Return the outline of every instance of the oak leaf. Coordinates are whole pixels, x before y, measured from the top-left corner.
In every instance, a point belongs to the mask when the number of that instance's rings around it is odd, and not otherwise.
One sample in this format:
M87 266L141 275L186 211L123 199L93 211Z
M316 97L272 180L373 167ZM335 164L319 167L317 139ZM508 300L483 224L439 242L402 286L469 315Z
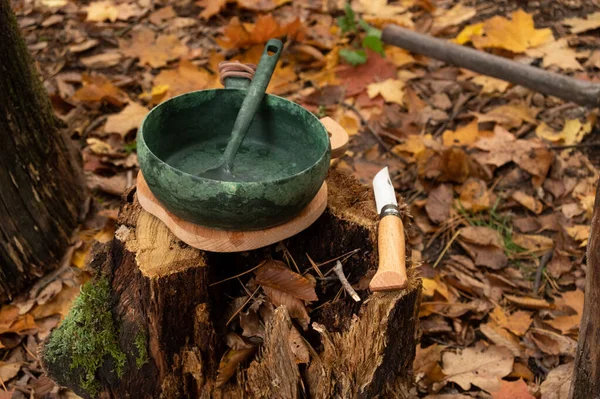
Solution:
M447 380L457 383L463 390L469 390L473 384L488 392L496 391L500 389L500 379L509 374L512 370L514 358L507 348L496 346L491 346L487 348L479 344L475 347L467 348L459 353L455 353L450 351L443 354L443 372L448 376Z
M160 68L166 66L168 62L179 58L188 52L188 48L174 35L160 35L156 36L152 30L144 27L133 32L131 40L119 40L119 46L120 50L124 55L139 59L140 64L144 65L148 65L153 68Z

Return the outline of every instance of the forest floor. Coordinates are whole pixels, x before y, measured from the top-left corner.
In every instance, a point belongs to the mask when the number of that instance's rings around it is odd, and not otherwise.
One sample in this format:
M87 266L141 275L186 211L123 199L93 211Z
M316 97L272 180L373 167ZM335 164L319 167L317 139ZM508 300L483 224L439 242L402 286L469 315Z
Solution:
M113 1L25 0L12 3L27 44L66 133L81 150L86 177L95 198L68 260L59 271L45 278L25 296L0 309L0 398L75 397L42 375L37 354L38 345L63 318L86 276L86 257L93 243L112 240L121 193L135 182L137 170L136 131L146 113L159 102L188 91L220 87L217 72L220 60L258 61L264 42L271 37L286 37L285 49L268 90L298 103L320 116L329 115L342 124L351 135L350 150L335 166L352 171L366 185L383 166L389 166L395 187L409 206L413 217L407 240L425 285L420 310L422 336L414 366L417 395L430 398L567 398L583 305L586 261L585 254L598 175L600 135L593 110L382 44L374 29L392 23L591 82L600 81L600 1L566 0L447 0L352 0L351 11L342 1L238 0Z

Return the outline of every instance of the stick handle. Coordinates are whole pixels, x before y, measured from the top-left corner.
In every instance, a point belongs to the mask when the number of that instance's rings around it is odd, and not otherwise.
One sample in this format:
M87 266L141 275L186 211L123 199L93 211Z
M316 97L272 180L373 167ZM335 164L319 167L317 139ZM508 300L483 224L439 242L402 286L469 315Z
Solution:
M407 280L405 258L405 241L403 224L401 218L397 215L393 214L389 214L382 217L379 222L378 241L379 263L378 271L370 282L369 287L372 291L383 291L396 290L405 288L407 284Z

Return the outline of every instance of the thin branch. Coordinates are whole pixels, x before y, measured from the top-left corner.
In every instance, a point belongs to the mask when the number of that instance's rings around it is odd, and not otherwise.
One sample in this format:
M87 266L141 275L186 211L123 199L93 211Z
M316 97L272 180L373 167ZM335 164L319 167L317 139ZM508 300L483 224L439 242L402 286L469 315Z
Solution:
M333 269L335 273L339 279L343 287L348 293L356 302L360 302L361 298L360 297L352 287L344 274L342 266L342 263L338 260L335 265Z

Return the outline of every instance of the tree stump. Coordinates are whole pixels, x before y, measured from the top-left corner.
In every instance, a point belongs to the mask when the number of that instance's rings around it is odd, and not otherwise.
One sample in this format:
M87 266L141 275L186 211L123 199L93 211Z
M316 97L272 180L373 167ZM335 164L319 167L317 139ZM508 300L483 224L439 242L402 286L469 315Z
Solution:
M73 153L58 127L51 104L23 40L8 0L0 0L0 114L0 304L27 290L34 282L45 274L57 268L70 242L72 232L76 228L81 207L87 195L80 165L76 162Z
M127 398L374 398L408 398L412 385L412 364L415 353L421 284L413 269L409 268L409 286L403 291L373 294L368 291L368 283L377 266L376 239L377 219L372 191L347 174L333 169L328 178L328 206L324 214L308 229L280 243L245 253L224 254L203 252L183 244L157 219L140 208L133 190L126 194L119 218L116 236L112 243L94 250L91 265L98 274L96 281L104 281L110 297L108 302L99 301L91 311L99 314L79 318L74 334L66 333L74 315L84 313L84 306L77 307L51 336L42 352L44 367L57 382L86 397ZM221 359L227 348L224 337L236 322L226 326L232 310L241 306L231 299L245 294L241 282L251 284L254 272L231 278L256 266L266 259L292 259L301 273L316 274L308 256L316 263L328 261L350 253L343 265L345 274L363 300L356 302L342 290L338 277L316 280L316 290L319 300L308 306L311 324L305 332L291 316L289 308L280 305L266 317L260 347L235 369L235 376L222 385L217 376ZM98 384L90 390L81 387L86 375L80 359L74 364L73 348L80 348L90 320L105 320L108 313L115 325L100 329L104 341L86 336L87 347L92 342L103 342L97 369L90 369ZM299 361L293 344L299 330L311 353L308 363ZM331 262L319 268L325 273L335 264ZM92 294L86 294L88 304L94 304ZM114 342L122 352L115 354Z

